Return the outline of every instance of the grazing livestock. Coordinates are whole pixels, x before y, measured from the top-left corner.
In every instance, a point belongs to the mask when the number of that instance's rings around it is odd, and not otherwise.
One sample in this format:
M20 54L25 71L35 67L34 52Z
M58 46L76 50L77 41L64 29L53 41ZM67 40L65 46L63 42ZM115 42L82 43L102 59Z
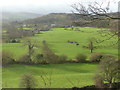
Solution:
M80 43L76 43L76 46L80 45L78 44Z
M79 43L75 41L69 41L69 40L66 42L71 43L75 43L77 47L79 44Z
M78 43L75 41L69 41L68 39L68 43Z

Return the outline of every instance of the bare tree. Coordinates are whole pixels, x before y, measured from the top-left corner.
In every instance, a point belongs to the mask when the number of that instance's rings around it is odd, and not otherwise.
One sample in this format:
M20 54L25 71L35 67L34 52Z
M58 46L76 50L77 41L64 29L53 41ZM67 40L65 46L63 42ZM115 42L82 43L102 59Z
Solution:
M78 12L79 13L74 13L77 14L78 14L84 17L85 15L87 19L88 18L91 20L97 20L95 19L102 20L109 19L113 19L117 20L120 19L120 17L118 15L119 12L117 12L117 15L113 16L115 15L110 14L111 10L110 9L110 2L107 2L109 3L105 6L107 7L103 7L104 2L99 3L97 2L93 2L93 4L89 4L86 6L80 3L74 4L73 3L72 8Z
M111 55L106 55L108 56L104 56L103 60L100 62L99 69L99 74L102 78L104 82L105 81L109 83L109 87L112 88L113 83L114 83L120 79L118 78L120 74L120 70L118 61L116 61L115 57Z
M89 49L92 54L95 48L96 48L94 44L96 43L96 38L92 38L94 37L88 39L88 45L86 46L82 46L85 48Z
M104 2L99 3L97 2L93 2L93 4L88 4L87 6L80 3L73 4L72 7L75 11L76 12L72 12L76 15L78 15L82 18L82 22L85 21L84 23L85 25L95 23L95 24L101 21L104 23L101 23L105 25L107 24L103 22L105 22L107 21L108 23L107 28L110 28L110 31L114 31L114 33L106 33L110 36L107 38L105 39L107 40L99 40L98 43L100 43L110 39L116 36L116 34L119 38L120 37L120 33L118 29L112 28L111 30L110 26L110 22L114 23L113 22L113 20L118 20L118 22L116 23L119 23L120 17L119 18L120 13L119 12L113 13L111 13L110 6L110 2L111 4L110 0L105 7L104 4ZM75 23L79 23L81 21L74 21ZM116 24L117 27L118 24Z
M90 39L89 42L88 48L89 48L91 53L93 53L94 47L93 40Z
M18 30L15 26L14 24L8 23L10 24L5 24L3 25L3 29L6 30L5 34L3 34L2 38L6 41L10 42L10 40L14 40L21 37L21 36Z

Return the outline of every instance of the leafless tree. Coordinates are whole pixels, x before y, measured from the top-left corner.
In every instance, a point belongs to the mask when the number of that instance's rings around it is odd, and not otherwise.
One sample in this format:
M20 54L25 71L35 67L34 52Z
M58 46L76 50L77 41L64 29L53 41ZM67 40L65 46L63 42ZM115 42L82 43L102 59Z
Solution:
M120 14L119 11L115 13L111 13L110 7L110 3L113 3L109 1L106 6L104 6L104 2L99 3L97 2L93 2L92 4L88 4L87 6L80 3L73 4L72 7L75 11L72 12L76 15L79 15L82 19L82 21L86 21L84 23L85 25L93 23L96 23L102 21L104 22L108 21L109 23L108 22L108 27L106 27L110 29L110 31L114 31L114 33L107 33L108 36L109 34L109 37L104 40L99 40L98 43L100 43L110 39L117 36L120 37L119 27L118 29L112 28L110 28L110 22L114 23L112 22L116 20L119 22L117 22L118 24L114 24L117 26L119 23L120 17L119 18ZM81 21L74 21L75 23L79 23ZM107 23L103 23L105 24Z
M82 46L85 48L89 49L92 54L95 48L96 50L96 46L94 45L96 42L96 38L92 37L93 38L89 38L88 41L88 45L86 46Z
M21 36L18 30L15 26L14 24L9 23L7 24L3 24L3 30L6 30L5 34L3 34L2 38L5 40L10 41L11 40L15 40L16 38L20 38Z
M93 53L94 47L94 41L91 39L89 39L89 43L88 48L89 48L91 53Z
M112 88L113 83L114 83L119 80L118 76L120 75L120 70L118 61L116 61L116 58L114 56L110 55L106 55L106 57L105 55L103 59L100 63L99 68L99 74L101 78L102 76L103 80L104 81L105 81L109 83L109 87Z

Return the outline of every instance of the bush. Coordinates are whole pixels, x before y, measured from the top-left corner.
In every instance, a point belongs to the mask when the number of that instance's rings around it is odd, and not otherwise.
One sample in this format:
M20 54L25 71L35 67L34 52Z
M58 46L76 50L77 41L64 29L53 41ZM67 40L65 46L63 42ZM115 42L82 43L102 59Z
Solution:
M24 55L20 57L18 61L19 62L24 64L28 64L32 63L31 60L30 56L28 55Z
M65 55L60 55L58 58L58 63L62 63L66 62L67 58L67 56Z
M13 64L15 61L13 58L13 57L12 53L11 53L7 51L2 51L2 65L5 66L9 64Z
M45 60L43 54L37 54L34 59L34 63L39 64L47 64L48 63L46 59Z
M76 56L76 60L78 60L80 62L85 62L87 57L83 54L79 54Z
M106 54L102 56L104 57L102 59L110 58L115 59L116 59L115 56L114 56L110 54Z
M20 88L29 88L29 89L30 90L30 88L32 88L36 87L37 85L37 83L34 77L32 77L34 76L30 74L26 74L22 76L20 83Z
M103 54L99 53L93 53L92 55L91 53L90 60L92 62L100 62L103 56Z

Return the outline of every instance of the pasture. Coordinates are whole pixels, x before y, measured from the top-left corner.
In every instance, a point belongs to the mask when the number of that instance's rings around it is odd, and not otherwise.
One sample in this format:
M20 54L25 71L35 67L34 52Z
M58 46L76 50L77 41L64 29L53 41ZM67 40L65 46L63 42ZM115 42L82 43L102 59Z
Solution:
M83 46L87 46L89 44L89 40L90 38L94 38L98 40L103 40L109 37L105 36L104 37L100 35L99 31L101 31L101 29L89 27L79 27L78 29L82 30L81 31L69 30L69 27L68 30L66 30L63 28L54 28L49 31L43 32L41 33L43 34L36 34L36 35L32 37L28 37L32 39L33 41L33 43L37 44L38 47L39 45L39 49L36 48L36 51L39 53L41 53L41 48L43 39L44 41L45 39L51 49L57 54L59 55L63 54L68 56L69 59L74 59L75 57L78 53L82 53L88 56L89 58L90 54L91 54L89 49L83 48ZM118 48L116 43L116 45L112 45L115 44L117 41L117 37L113 37L113 38L104 42L100 43L94 43L94 46L99 47L96 49L94 49L94 52L96 52L108 54L112 54L116 56L118 56ZM22 55L23 55L28 52L27 48L28 47L23 44L25 43L3 43L2 49L10 52L13 53L14 58L17 59ZM75 41L80 44L78 45L77 45L74 43L68 43L68 41ZM24 40L23 38L22 42ZM103 28L102 30L104 30ZM106 32L108 32L107 30Z
M37 65L21 65L15 64L17 65L12 65L3 68L2 75L3 75L2 80L3 87L12 88L18 88L21 76L26 73L31 73L35 77L38 82L38 87L42 87L65 88L69 88L77 86L80 87L94 84L93 79L94 76L97 71L97 64L87 63L66 63L64 64L53 64L41 65L43 64ZM103 40L109 37L107 36L105 37L101 36L100 31L105 29L94 28L92 27L79 27L75 30L72 30L69 28L68 27L66 31L65 28L54 28L49 31L44 31L40 32L43 34L36 34L35 36L31 37L29 37L33 42L36 46L35 51L35 53L41 53L42 41L45 40L48 44L50 48L55 53L58 55L66 55L68 58L68 60L74 60L76 55L80 53L87 55L87 60L89 60L89 56L91 55L90 50L87 48L83 48L83 47L88 45L89 43L89 39L92 38L96 39L97 40ZM11 52L15 60L18 60L19 58L20 57L28 52L28 46L23 43L25 39L25 38L21 40L23 42L19 43L3 43L2 46L2 50L8 51ZM116 56L117 58L118 54L118 48L116 43L116 45L112 45L117 41L117 37L113 37L113 38L104 42L100 43L94 43L94 46L99 47L93 50L95 51L92 52L97 52L107 54L111 54ZM52 78L51 82L52 84L50 85L48 80L46 80L47 84L45 87L43 80L41 79L41 75L48 78ZM80 45L76 45L76 43L69 43L71 42L76 42Z
M95 72L96 74L97 68L96 70L97 64L90 64L76 63L69 64L69 63L67 64L58 64L54 65L56 64L42 65L35 65L31 66L27 65L12 65L8 67L4 68L3 69L2 75L3 75L2 79L3 79L2 81L3 87L10 88L8 87L13 88L17 88L19 87L20 79L23 74L29 73L33 74L33 75L36 79L39 85L38 87L41 88L51 87L54 88L70 88L75 86L82 87L80 86L90 85L94 84L93 79ZM45 87L44 82L41 78L41 75L44 75L46 77L45 80L47 84ZM48 83L50 83L48 79L50 79L50 76L52 80L51 81L51 85Z

